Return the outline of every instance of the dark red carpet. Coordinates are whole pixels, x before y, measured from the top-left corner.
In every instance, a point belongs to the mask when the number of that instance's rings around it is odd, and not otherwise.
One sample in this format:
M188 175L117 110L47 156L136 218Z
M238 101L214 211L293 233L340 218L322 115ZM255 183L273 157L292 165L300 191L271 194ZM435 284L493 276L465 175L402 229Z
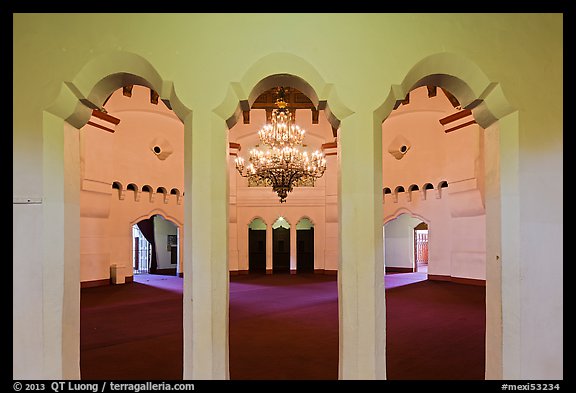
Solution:
M183 375L182 290L176 292L136 282L128 284L81 289L81 331L80 366L82 379L103 380L126 379L143 380L181 380Z
M283 274L279 275L242 275L231 278L230 301L230 379L338 379L338 319L337 282L335 276L312 274L302 274L296 275Z
M387 380L483 380L485 367L485 287L467 285L438 281L427 280L386 290L387 340Z
M230 379L337 379L338 361L338 325L337 284L335 276L307 274L289 275L232 275L230 282ZM130 284L81 289L81 379L108 380L182 380L182 279L168 276L145 276ZM387 379L484 379L485 288L437 281L410 282L406 275L387 275Z

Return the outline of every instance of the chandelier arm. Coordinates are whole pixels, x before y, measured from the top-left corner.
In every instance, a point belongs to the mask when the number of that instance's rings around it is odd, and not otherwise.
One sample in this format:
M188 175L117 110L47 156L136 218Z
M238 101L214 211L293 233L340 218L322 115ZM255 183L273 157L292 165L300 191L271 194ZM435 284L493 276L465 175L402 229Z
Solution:
M293 171L293 172L290 177L289 182L289 184L292 186L289 188L292 188L293 183L298 180L298 179L302 177L302 176L301 172Z

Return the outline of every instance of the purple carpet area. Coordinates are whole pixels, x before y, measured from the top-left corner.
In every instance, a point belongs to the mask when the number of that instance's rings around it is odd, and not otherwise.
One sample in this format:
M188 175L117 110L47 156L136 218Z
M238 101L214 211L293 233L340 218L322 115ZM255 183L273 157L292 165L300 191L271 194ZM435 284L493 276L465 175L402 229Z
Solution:
M138 282L119 285L85 288L81 290L80 366L82 379L91 380L181 380L183 375L182 292L182 280L175 277L161 276L150 276L154 284ZM179 291L164 287L163 283L179 284Z
M338 378L338 301L336 276L313 274L281 274L265 275L251 274L230 277L229 343L230 378L238 380L333 380ZM81 289L81 335L80 364L82 380L181 380L183 367L182 337L182 279L174 276L137 275L133 283ZM426 274L416 273L386 274L387 354L387 378L392 380L447 379L484 379L485 287L426 280Z
M484 380L485 365L485 287L438 281L427 280L386 290L387 340L387 379L394 380Z
M338 379L338 313L337 284L335 276L309 274L282 275L242 275L231 278L230 302L230 379L264 379L287 380Z

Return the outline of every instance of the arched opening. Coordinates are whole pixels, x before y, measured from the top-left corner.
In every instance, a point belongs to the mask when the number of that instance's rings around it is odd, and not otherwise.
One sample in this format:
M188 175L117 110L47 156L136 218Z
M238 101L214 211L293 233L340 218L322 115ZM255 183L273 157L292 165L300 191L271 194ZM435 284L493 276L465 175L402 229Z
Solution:
M256 218L251 221L248 227L249 237L248 235L249 245L249 273L266 273L266 234L267 228L265 222L260 218Z
M385 273L410 273L427 271L427 251L428 245L427 241L428 225L419 218L411 216L409 213L403 213L395 218L386 222L383 229L384 237L384 249ZM426 255L426 269L418 266L418 261L422 261ZM417 275L419 276L405 276L411 277L415 280L426 279L426 276ZM423 244L423 237L422 230L425 226L426 242L425 247Z
M314 243L314 224L307 218L302 218L296 225L296 233L297 237L296 241L297 253L297 273L314 273L314 252L315 248Z
M258 82L246 99L240 99L236 114L227 120L229 127L229 158L228 162L230 203L229 238L230 243L229 260L230 270L236 274L249 270L245 223L256 216L262 216L271 222L280 216L290 217L290 222L295 223L303 215L316 218L314 229L316 253L315 267L320 271L335 274L338 268L338 193L337 130L331 121L327 103L318 100L317 95L309 85L296 75L276 74L265 78ZM291 184L293 189L287 195L287 204L280 205L270 183L261 177L249 175L246 169L252 160L253 148L266 144L260 138L269 125L279 95L281 90L294 124L304 130L303 149L310 156L316 151L323 153L326 161L326 169L321 178L302 177ZM291 274L297 272L297 234L294 226L290 228L289 243L273 243L273 232L268 233L266 247L268 272L272 274L274 246L284 247L284 252L289 253ZM237 162L240 158L246 161L241 170ZM294 178L276 174L275 178ZM288 240L288 233L284 237Z
M90 119L80 131L80 157L82 164L80 202L81 211L80 228L82 240L80 247L81 282L83 287L103 284L102 276L110 269L110 274L115 277L112 283L117 284L132 281L134 272L141 273L176 275L181 268L177 226L169 221L162 220L161 215L176 217L179 222L183 222L183 210L177 198L171 199L166 190L183 187L183 150L172 156L170 163L159 161L153 147L161 143L166 154L171 155L174 151L172 145L182 146L183 137L183 123L165 102L152 100L154 89L137 83L122 86L108 95L101 108L93 111ZM120 230L139 217L145 216L153 210L167 213L146 219L136 224L129 235ZM117 195L98 186L107 183L112 184L112 189L118 189ZM126 187L130 197L126 198L121 186L127 179L131 180ZM163 236L159 234L160 230L164 231Z
M169 275L173 276L177 275L177 266L179 262L179 235L178 226L170 220L166 219L161 215L157 214L152 216L148 221L152 223L154 247L150 247L155 251L155 263L150 265L156 267L149 273L163 275ZM140 226L142 221L137 224Z
M171 220L166 218L161 214L153 214L148 218L139 219L136 223L132 225L133 261L133 268L134 280L136 280L136 275L150 274L176 276L180 268L180 262L181 246L179 237L180 229L178 225Z
M170 146L183 146L183 123L163 101L150 101L153 89L137 84L120 87L107 97L101 109L93 112L91 119L80 131L80 156L83 166L80 180L84 186L80 193L81 216L80 220L81 244L80 248L81 280L81 377L99 379L108 375L120 379L147 379L152 375L160 379L182 379L182 357L183 337L182 324L176 320L182 319L182 279L175 277L182 269L179 235L184 220L183 208L175 192L167 193L167 189L177 190L184 186L183 148L177 152ZM158 307L157 300L164 303L162 309L179 310L179 315L165 320L165 324L160 328L161 321L150 313ZM165 343L155 355L161 361L152 367L146 359L147 347L161 342ZM93 185L110 182L119 192L101 192ZM96 304L100 310L108 310L110 318L96 319L98 313L89 307ZM130 197L125 199L120 182L114 179L130 180L127 186ZM159 296L158 290L167 286L173 291L169 298ZM97 333L115 328L118 334L104 337ZM162 145L163 159L171 155L171 161L163 161L154 147ZM106 273L109 264L110 280L96 280ZM132 348L121 356L117 353L127 344ZM104 359L103 365L96 366L96 361ZM130 368L118 367L125 363L130 364ZM132 329L120 329L119 324ZM136 322L142 317L146 323ZM100 284L103 288L91 289Z
M318 96L317 91L330 91L314 88L299 76L287 74L271 74L264 77L249 78L242 90L234 85L230 91L238 95L228 99L239 104L232 114L221 111L229 128L229 190L230 204L229 219L230 241L229 264L231 272L230 283L230 379L336 379L338 374L338 298L337 279L339 246L338 231L337 133L339 121L329 109L326 100ZM324 176L313 181L297 183L287 195L285 203L280 204L278 196L267 183L240 176L235 164L236 158L241 157L248 161L251 148L260 145L258 130L270 121L277 93L280 88L284 89L288 109L295 118L295 123L306 131L303 149L311 153L315 150L324 152L327 162ZM266 253L266 275L241 274L247 269L252 274L253 246L257 235L260 240L260 249ZM237 315L255 312L253 321L259 321L258 328L251 330L250 337L259 336L258 343L246 350L246 340L241 339L245 333L246 323ZM245 230L245 225L258 215L268 222L268 231L255 229ZM267 299L266 305L256 301L256 307L250 306L245 297L256 294ZM280 344L289 337L296 337L289 349ZM313 299L318 295L327 301L320 304ZM295 274L303 271L313 273L316 267L319 274ZM251 292L242 291L245 284L250 284ZM265 320L258 319L265 310L267 314ZM287 64L302 60L289 58ZM247 96L242 96L242 91L250 92ZM307 69L300 64L299 70ZM258 67L258 74L264 68Z
M47 313L51 317L43 317L43 335L47 342L62 343L45 349L44 355L46 359L54 359L53 365L47 368L44 375L57 379L80 379L80 292L76 289L86 271L81 262L81 249L87 242L80 236L81 220L77 216L98 219L108 214L100 202L115 193L120 200L125 196L121 186L113 193L112 180L80 183L81 169L79 152L83 144L81 140L84 133L78 131L89 123L101 133L89 133L105 139L114 134L117 119L108 117L102 109L107 97L117 89L132 83L145 85L150 88L162 87L161 93L162 101L168 105L174 104L178 109L180 119L185 119L190 112L177 98L170 82L163 81L146 59L126 52L116 52L95 57L79 71L74 79L63 82L57 99L45 109L42 127L44 142L43 155L49 165L45 165L43 175L51 187L45 187L47 203L43 214L54 227L51 242L53 250L44 253L43 271L50 272L51 278L43 288L43 294L47 299L54 293L66 293L54 305L54 313ZM107 266L117 265L106 260L108 252L104 251L91 258L94 264L106 268L99 270L97 284L108 282L111 273ZM101 209L83 210L81 206L81 189L91 191L83 196L99 205ZM109 236L103 235L107 228L94 220L92 239L106 240ZM114 247L113 250L125 250L127 257L120 262L130 270L132 245L125 247ZM97 158L107 155L101 151L95 157L95 163L103 164L99 170L106 171L110 167ZM131 231L125 231L125 239L131 240ZM94 206L91 202L86 206Z
M420 222L414 229L414 261L415 265L414 268L416 272L420 272L427 273L428 269L428 225L424 222Z
M383 153L384 186L402 183L423 184L423 190L414 195L417 188L409 187L411 197L391 199L384 195L384 217L391 217L403 209L428 217L434 226L430 234L431 246L428 250L428 279L444 283L460 283L468 286L452 287L453 294L465 287L470 292L468 321L475 320L476 335L462 336L459 350L468 345L469 351L456 353L452 359L447 357L432 370L424 367L414 369L431 378L456 378L483 379L498 368L496 363L488 367L489 353L498 354L499 332L490 333L501 316L493 314L489 317L486 313L495 311L485 303L502 300L496 292L488 293L485 288L493 266L486 256L501 245L488 242L489 226L498 228L499 214L489 215L485 202L486 189L495 187L485 171L496 169L489 162L496 160L495 137L480 126L493 124L495 117L486 122L487 108L462 80L448 75L433 75L411 80L412 85L403 98L397 97L394 108L383 123L383 151L390 150L399 133L410 142L411 149L407 150L402 160L390 159ZM387 331L387 371L389 379L406 378L391 359L391 354L402 353L392 339L394 328ZM416 247L413 269L418 270L425 265L418 263L418 251ZM450 340L465 330L464 326L445 341L446 347L450 347ZM419 228L412 234L414 245L418 247ZM466 363L476 365L462 370L455 368ZM414 120L411 126L402 123L407 119ZM419 135L419 130L426 130L426 134ZM387 326L394 321L387 318ZM445 304L447 310L450 304L448 299ZM462 294L460 300L467 299ZM411 378L418 378L414 373Z
M149 274L152 262L152 246L150 242L149 242L137 223L132 226L133 252L133 275L144 274Z
M273 265L273 273L290 273L290 258L291 254L290 239L290 225L283 217L279 217L272 226L273 236L272 235L273 253L272 259Z

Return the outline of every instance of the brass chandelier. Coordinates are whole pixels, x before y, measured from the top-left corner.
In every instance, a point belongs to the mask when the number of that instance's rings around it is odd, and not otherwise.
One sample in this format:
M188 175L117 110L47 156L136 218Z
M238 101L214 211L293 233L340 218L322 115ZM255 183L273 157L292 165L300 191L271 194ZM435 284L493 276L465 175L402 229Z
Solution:
M295 183L301 181L307 181L322 177L326 168L326 160L322 152L316 151L309 156L306 151L299 151L298 146L301 146L306 131L293 123L292 114L287 108L284 88L280 87L278 91L278 97L275 103L278 108L273 110L271 118L271 124L267 124L257 132L261 143L269 148L264 151L254 148L250 151L249 164L246 168L243 157L237 157L235 161L236 167L241 176L249 178L249 180L269 186L279 195L281 204L285 202L288 193L292 191Z

